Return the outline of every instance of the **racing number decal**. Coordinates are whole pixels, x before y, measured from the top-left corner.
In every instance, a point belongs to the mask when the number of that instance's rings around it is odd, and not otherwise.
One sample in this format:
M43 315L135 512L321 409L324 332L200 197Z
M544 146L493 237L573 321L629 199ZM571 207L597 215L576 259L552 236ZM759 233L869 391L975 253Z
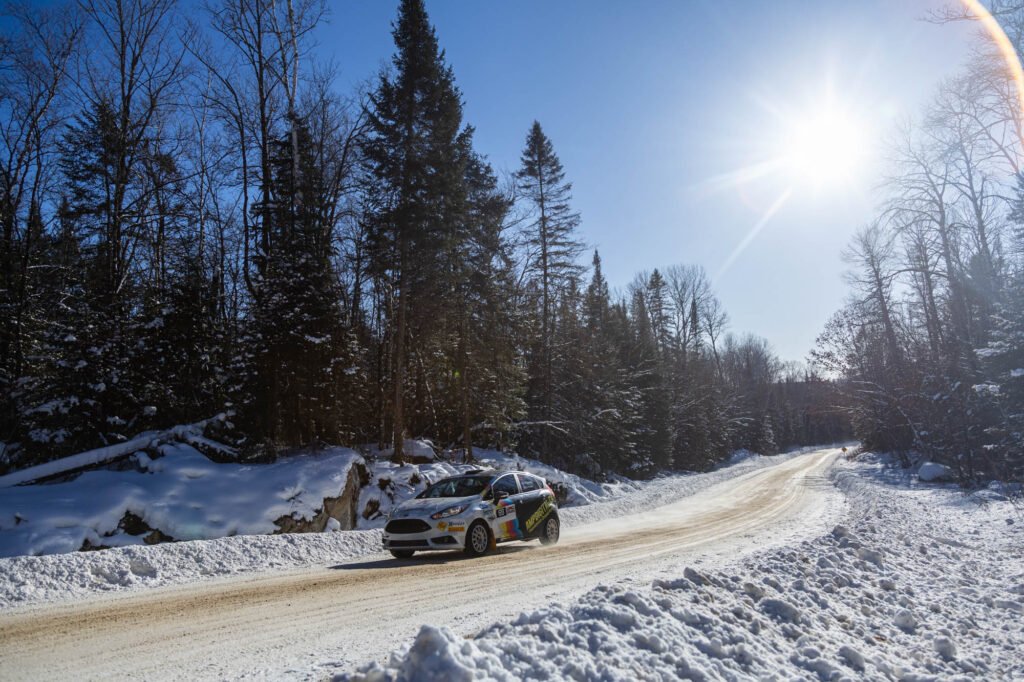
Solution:
M495 533L499 539L511 539L521 537L520 524L517 518L516 511L517 504L511 499L507 499L499 502L495 510L496 524Z

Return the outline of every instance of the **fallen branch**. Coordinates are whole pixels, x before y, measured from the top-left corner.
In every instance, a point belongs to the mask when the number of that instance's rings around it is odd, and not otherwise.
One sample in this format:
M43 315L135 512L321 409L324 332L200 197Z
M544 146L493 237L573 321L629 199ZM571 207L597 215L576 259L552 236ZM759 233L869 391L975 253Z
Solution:
M201 435L209 424L226 421L227 413L221 413L209 419L187 425L180 425L161 432L149 432L124 442L92 450L16 471L0 477L0 489L32 482L108 462L128 456L138 451L153 448L163 443L177 441L187 442Z

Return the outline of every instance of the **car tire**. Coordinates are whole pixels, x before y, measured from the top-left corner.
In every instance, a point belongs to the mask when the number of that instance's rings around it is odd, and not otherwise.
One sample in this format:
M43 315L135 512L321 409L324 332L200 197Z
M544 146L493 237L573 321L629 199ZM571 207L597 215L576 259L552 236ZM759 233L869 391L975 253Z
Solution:
M390 553L397 559L401 559L403 560L412 558L414 554L414 550L390 550Z
M467 555L476 557L485 555L492 545L491 533L487 525L482 521L478 520L471 524L466 534L465 548L464 550Z
M552 545L557 544L560 534L560 521L557 513L553 512L543 523L541 535L539 537L541 544L548 545Z

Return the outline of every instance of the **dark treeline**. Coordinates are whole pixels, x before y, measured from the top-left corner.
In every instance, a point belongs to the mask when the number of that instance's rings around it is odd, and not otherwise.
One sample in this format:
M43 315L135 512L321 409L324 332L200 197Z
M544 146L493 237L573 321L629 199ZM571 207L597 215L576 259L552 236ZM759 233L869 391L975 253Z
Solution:
M847 250L853 295L848 305L834 316L820 338L816 358L827 373L842 376L857 436L869 447L901 453L907 464L913 452L951 465L966 484L1024 476L1024 177L1021 164L1023 122L1019 95L1006 62L986 38L961 75L944 83L920 121L905 128L892 148L893 170L885 185L887 198L876 221L859 231ZM991 7L1020 54L1024 39L1024 4L996 2ZM943 20L972 19L969 14L951 11L936 18Z
M739 446L766 452L797 444L832 441L849 435L831 383L783 366L763 340L726 334L727 319L701 268L680 266L640 274L624 294L612 294L602 274L600 256L582 245L566 172L539 122L527 129L519 170L502 179L474 147L473 128L464 121L462 96L420 0L403 0L394 27L395 55L390 66L349 98L338 94L333 68L313 55L313 38L327 11L321 0L214 0L190 23L173 0L85 0L49 10L15 5L4 19L0 47L0 394L0 438L5 444L0 471L123 440L138 432L230 412L233 429L222 434L249 457L271 457L290 447L321 443L390 443L401 460L403 437L427 436L452 447L509 446L594 475L705 467Z

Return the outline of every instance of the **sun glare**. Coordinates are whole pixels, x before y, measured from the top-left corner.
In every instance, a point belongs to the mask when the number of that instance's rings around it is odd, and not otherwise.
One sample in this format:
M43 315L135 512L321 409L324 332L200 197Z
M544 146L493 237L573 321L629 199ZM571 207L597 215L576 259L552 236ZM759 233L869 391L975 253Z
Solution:
M804 112L794 117L790 124L782 149L782 159L794 182L820 188L848 183L856 178L863 164L868 140L862 123L835 103L823 103L819 108Z
M752 139L757 140L748 146L752 162L735 170L708 178L694 187L699 193L735 192L747 202L752 195L760 196L761 216L728 257L716 277L721 278L788 202L810 196L812 200L829 200L861 196L872 166L875 146L872 115L848 104L859 99L847 91L848 101L829 85L813 97L762 97L757 100L770 119Z

